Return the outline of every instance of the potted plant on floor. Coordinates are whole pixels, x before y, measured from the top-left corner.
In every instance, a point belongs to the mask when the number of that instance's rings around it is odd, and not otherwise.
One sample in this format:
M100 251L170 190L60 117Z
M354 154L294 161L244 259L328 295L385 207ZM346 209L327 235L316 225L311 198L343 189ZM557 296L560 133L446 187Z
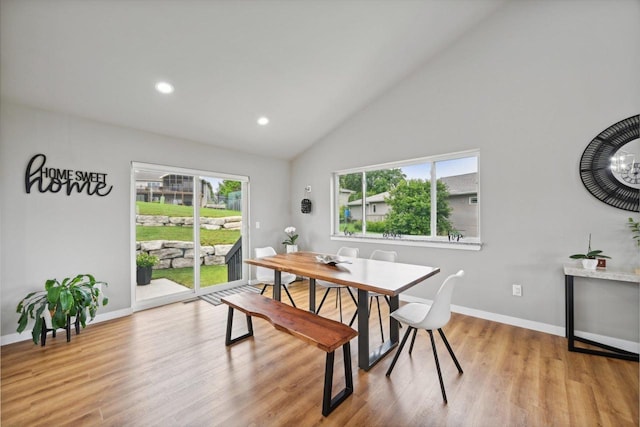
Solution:
M599 258L604 259L602 258L610 259L610 257L602 254L603 250L591 250L591 234L589 234L588 249L587 253L583 254L575 254L570 256L571 259L578 259L582 260L583 268L591 270L595 270L598 264L597 259Z
M26 327L29 319L36 319L32 332L32 337L35 344L45 339L47 331L66 327L69 332L71 318L75 316L76 332L78 332L80 326L85 327L88 313L91 321L95 318L96 312L100 304L107 305L109 299L103 295L100 299L102 286L108 283L97 281L91 274L80 274L72 278L64 278L61 282L56 279L51 279L46 281L44 290L32 292L20 301L16 310L20 314L17 331L20 334ZM52 324L47 325L47 321Z
M137 268L136 273L136 277L137 285L146 285L150 283L152 276L152 267L158 263L158 258L145 252L142 252L137 255L136 260L136 264Z

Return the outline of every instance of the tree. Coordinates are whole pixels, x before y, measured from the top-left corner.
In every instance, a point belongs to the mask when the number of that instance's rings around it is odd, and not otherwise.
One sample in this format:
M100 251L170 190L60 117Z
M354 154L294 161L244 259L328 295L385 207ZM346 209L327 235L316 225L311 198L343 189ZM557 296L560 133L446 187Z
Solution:
M218 192L220 196L222 196L227 197L229 193L239 191L241 191L241 182L239 181L223 180L218 186Z
M389 191L400 183L404 181L406 177L401 170L402 169L385 169L365 172L366 180L367 196L378 194ZM350 196L350 201L357 200L362 198L362 173L353 173L340 176L340 187L356 192Z
M386 222L388 230L395 233L410 235L430 235L431 201L431 185L429 180L413 179L406 181L402 181L390 191L390 196L384 201L390 206L391 210L387 215ZM453 227L449 219L451 211L448 201L449 194L445 184L437 180L437 230L439 235L447 234Z

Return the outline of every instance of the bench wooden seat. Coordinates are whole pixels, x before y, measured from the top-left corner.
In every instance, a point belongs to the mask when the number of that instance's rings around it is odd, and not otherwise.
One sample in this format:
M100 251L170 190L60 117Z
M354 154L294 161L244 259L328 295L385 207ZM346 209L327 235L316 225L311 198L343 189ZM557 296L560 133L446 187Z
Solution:
M220 300L229 306L225 344L228 346L249 337L253 336L252 316L263 318L272 324L276 329L296 337L307 343L327 352L326 361L322 413L325 417L353 392L353 382L350 351L350 340L358 335L357 331L342 323L329 319L321 317L311 312L293 307L272 299L253 293L241 293L225 297ZM332 381L333 377L334 353L339 347L343 347L343 354L345 370L345 388L331 398ZM231 338L234 308L246 314L248 332L235 338Z

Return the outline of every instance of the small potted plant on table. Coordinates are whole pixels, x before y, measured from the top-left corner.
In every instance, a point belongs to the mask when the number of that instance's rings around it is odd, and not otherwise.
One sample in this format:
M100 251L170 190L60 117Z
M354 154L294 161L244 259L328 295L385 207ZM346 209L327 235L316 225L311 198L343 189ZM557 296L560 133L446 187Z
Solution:
M146 285L150 283L152 276L152 267L158 263L158 258L145 252L142 252L137 255L136 260L136 264L137 268L136 273L136 277L137 285Z
M290 226L284 229L286 236L287 234L287 239L281 243L285 245L287 254L288 253L298 252L298 245L295 243L299 236L296 232L296 227Z
M587 253L583 254L575 254L570 256L571 259L578 259L582 260L583 268L591 270L595 270L598 264L598 258L603 259L610 259L610 257L602 254L603 250L591 250L591 234L589 234L588 249Z

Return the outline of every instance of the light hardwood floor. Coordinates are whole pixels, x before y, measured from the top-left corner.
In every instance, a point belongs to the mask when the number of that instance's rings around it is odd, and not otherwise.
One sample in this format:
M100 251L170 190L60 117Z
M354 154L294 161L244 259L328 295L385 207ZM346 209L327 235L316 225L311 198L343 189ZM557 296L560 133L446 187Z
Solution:
M326 418L321 415L322 390L325 353L275 329L263 319L254 319L255 337L227 348L224 343L227 308L198 300L139 312L128 317L90 325L67 344L63 332L42 348L26 341L1 347L1 426L314 426L635 426L639 423L638 363L567 352L564 338L456 314L444 330L465 372L460 376L436 333L436 338L449 404L443 404L428 335L421 330L411 357L404 351L389 379L384 375L392 359L391 354L368 372L357 369L357 343L352 343L355 393ZM295 282L290 289L300 306L307 307L307 282ZM334 389L343 387L341 349L337 351ZM326 300L322 315L338 319L333 299ZM380 342L376 315L371 316L372 343ZM353 304L343 297L347 319L353 312ZM233 327L245 326L240 314Z

